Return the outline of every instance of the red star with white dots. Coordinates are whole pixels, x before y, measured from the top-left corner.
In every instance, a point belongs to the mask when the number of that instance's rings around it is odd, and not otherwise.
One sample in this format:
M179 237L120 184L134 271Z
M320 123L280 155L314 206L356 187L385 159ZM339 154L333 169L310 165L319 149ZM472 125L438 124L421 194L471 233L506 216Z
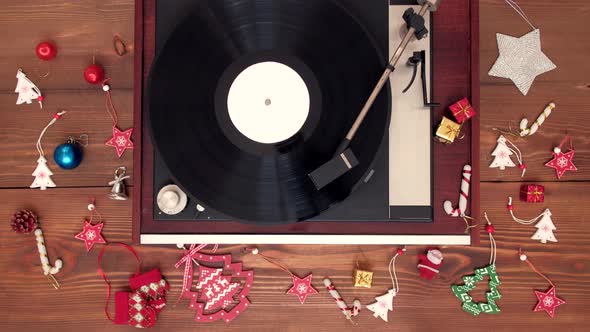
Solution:
M94 244L99 243L106 243L105 239L102 237L101 232L103 227L103 223L97 223L96 225L92 225L88 220L84 220L84 226L82 232L79 233L74 237L85 242L87 253L92 248Z
M133 148L133 143L130 138L132 134L133 128L128 129L124 131L122 131L115 126L113 126L113 137L108 141L104 144L115 147L116 152L118 157L121 157L124 152L126 148Z
M573 159L575 152L573 149L565 153L561 152L560 148L553 152L553 159L545 164L545 166L550 167L555 169L559 180L566 171L576 171L577 167L573 163Z
M566 303L565 301L557 297L556 296L556 290L553 285L547 292L534 291L539 301L533 311L546 311L548 315L552 318L554 318L555 312L556 307Z
M287 294L291 294L297 296L301 304L305 302L307 295L318 294L318 292L311 284L312 274L310 274L304 278L300 278L292 274L293 285L287 292Z

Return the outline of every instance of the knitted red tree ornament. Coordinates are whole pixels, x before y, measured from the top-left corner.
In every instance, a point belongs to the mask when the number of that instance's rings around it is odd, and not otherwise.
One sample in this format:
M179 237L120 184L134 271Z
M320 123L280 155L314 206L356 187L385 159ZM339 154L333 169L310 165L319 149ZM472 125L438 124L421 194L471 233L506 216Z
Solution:
M136 291L146 298L149 305L153 307L156 311L157 314L163 309L166 304L166 299L165 297L166 291L169 291L170 287L166 280L162 276L159 269L155 268L152 270L142 274L132 276L129 280L130 286L133 291Z

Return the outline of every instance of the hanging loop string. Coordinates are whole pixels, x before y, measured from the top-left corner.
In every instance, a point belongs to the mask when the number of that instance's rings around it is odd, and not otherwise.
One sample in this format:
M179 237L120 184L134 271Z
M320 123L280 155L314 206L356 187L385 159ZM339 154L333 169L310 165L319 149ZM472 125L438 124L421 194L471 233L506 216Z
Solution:
M528 258L523 252L521 248L519 248L518 251L519 256L520 260L521 260L528 264L531 269L536 273L543 278L553 287L555 287L555 286L551 280L545 275L538 270L534 265L533 263L528 260Z
M102 222L102 217L100 213L97 210L95 206L95 199L93 196L91 199L90 197L90 202L88 206L88 210L90 211L90 218L89 223L92 224L95 213L98 217L99 221L98 221L99 223Z
M42 148L41 142L42 138L50 126L51 126L66 113L68 112L64 110L62 110L54 115L53 119L46 125L40 134L36 143L36 148L39 154L39 155L44 157L44 152Z
M400 253L399 249L389 262L389 266L388 267L390 276L392 283L393 288L396 293L399 293L399 284L396 273L395 264L396 260L401 254L407 250L405 246L401 248L401 253Z
M110 80L110 78L108 78L104 80L102 84L103 90L106 94L106 99L105 99L107 111L113 122L113 126L116 126L118 122L117 111L114 105L112 100L112 96L110 92L110 85L108 84Z
M573 143L573 141L570 135L568 134L567 134L559 145L559 149L563 151L563 146L567 144L566 148L567 147L570 150L574 150Z
M528 220L524 220L516 217L515 216L513 212L512 197L508 197L508 203L507 208L509 211L513 220L521 224L525 225L529 225L535 223L544 216L546 212L544 211L540 214L537 216L533 218Z
M106 275L101 267L101 263L102 257L106 249L112 245L116 245L125 248L132 253L135 258L137 262L137 268L134 276L140 275L140 259L138 255L132 247L126 244L114 242L109 245L103 247L100 252L98 256L97 263L97 269L99 274L104 280L107 285L107 296L104 309L106 315L109 320L113 321L109 313L108 306L110 301L111 293L111 287Z
M486 231L487 231L489 235L490 245L490 259L489 264L491 265L496 265L497 247L496 242L493 236L494 229L492 224L487 215L487 212L484 212L484 216L486 220L487 224Z
M531 26L533 30L536 30L537 29L532 23L521 8L514 0L505 0L505 2L513 8L527 23Z
M506 137L506 142L510 144L513 148L509 147L508 145L509 150L515 154L516 155L519 166L522 171L521 178L525 175L526 170L526 166L524 163L524 161L522 153L518 147L508 139Z
M245 248L245 251L250 252L255 255L261 256L264 259L268 262L276 266L282 270L286 272L292 277L294 276L292 272L289 270L287 266L274 259L259 252L260 251L256 248Z

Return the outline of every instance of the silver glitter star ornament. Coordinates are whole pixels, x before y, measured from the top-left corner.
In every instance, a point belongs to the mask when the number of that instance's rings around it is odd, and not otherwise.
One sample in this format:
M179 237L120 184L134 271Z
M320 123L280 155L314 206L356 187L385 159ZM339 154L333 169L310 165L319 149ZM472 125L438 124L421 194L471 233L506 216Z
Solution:
M555 69L556 65L541 51L540 34L540 29L535 29L519 38L497 33L497 42L499 51L499 55L496 61L488 73L489 75L511 79L524 96L527 94L536 76Z

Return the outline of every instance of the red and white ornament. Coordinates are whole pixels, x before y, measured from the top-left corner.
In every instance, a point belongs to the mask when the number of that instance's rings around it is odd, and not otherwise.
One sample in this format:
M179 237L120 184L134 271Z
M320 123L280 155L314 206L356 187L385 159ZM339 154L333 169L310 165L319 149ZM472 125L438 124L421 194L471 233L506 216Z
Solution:
M39 103L41 110L43 107L42 103L44 99L39 88L29 79L27 77L22 70L23 69L18 68L16 76L17 80L17 84L14 92L18 94L16 105L20 105L25 103L30 104L35 100Z
M462 178L459 197L458 207L454 208L451 201L448 200L443 202L443 207L445 211L449 216L456 217L465 217L467 208L467 201L469 194L470 183L471 175L471 165L464 165L462 174Z
M399 284L396 273L395 267L396 259L400 256L406 251L405 247L403 248L399 248L396 253L392 258L389 263L389 267L388 267L392 283L392 287L387 293L382 295L375 298L377 302L367 305L367 310L372 311L375 318L380 317L386 322L388 322L388 312L393 310L393 303L394 297L398 294L399 290Z
M103 82L105 78L105 72L102 66L101 66L97 64L92 64L85 68L85 69L83 74L84 78L88 83L93 84L99 84Z
M133 143L131 140L131 136L133 131L133 127L123 131L121 131L117 126L118 120L116 108L114 107L110 90L110 86L106 80L102 85L102 89L106 94L106 105L107 111L113 122L112 131L113 137L106 142L106 145L114 147L117 155L120 158L126 149L130 149L133 148Z
M577 167L573 164L573 160L575 152L571 136L567 135L562 141L559 146L554 148L553 153L553 159L546 163L545 166L556 169L557 178L560 179L566 171L576 171ZM564 145L568 143L568 152L563 152Z
M535 217L529 220L525 220L515 217L513 210L514 208L512 204L512 197L509 197L507 207L511 216L513 220L521 224L525 225L529 225L535 223L535 227L537 230L531 237L531 239L538 240L544 244L548 241L553 242L558 242L553 233L556 229L556 227L552 221L551 217L552 215L551 211L547 207L542 213Z
M554 283L546 276L540 272L538 270L533 264L533 263L529 261L527 256L523 254L521 249L519 249L519 259L527 263L532 270L540 276L549 282L550 288L545 292L535 290L534 292L538 300L537 304L533 310L535 312L540 311L544 311L552 318L554 318L555 312L557 307L566 303L566 301L556 296L556 287Z
M418 255L419 261L417 267L420 273L420 277L427 280L431 280L439 274L439 270L443 263L444 259L442 252L437 248L429 248L426 253L422 253Z
M250 270L242 270L242 263L232 263L232 254L223 254L211 255L200 252L207 244L196 245L192 244L175 266L177 268L184 264L185 268L180 298L187 298L191 300L190 308L196 309L195 322L212 322L218 320L230 322L246 310L251 304L247 296L253 284L254 272ZM191 290L193 278L193 262L200 268L195 292Z
M95 224L92 224L94 214L96 213L100 219L100 214L97 212L94 204L90 203L88 206L88 211L89 209L91 215L90 220L84 220L83 230L79 233L75 235L76 239L84 241L86 248L87 252L91 250L94 244L107 244L101 233L104 226L103 222L99 222Z
M497 145L491 154L491 155L495 157L491 164L488 166L491 168L497 168L504 171L506 167L515 167L515 163L511 160L510 156L514 154L516 157L519 164L519 168L522 170L521 177L523 177L526 171L526 166L524 162L522 154L519 148L509 140L502 135L500 135L497 140Z
M49 187L56 187L56 185L51 178L52 172L47 165L47 162L41 142L42 138L47 130L51 126L67 112L62 110L54 115L50 121L44 128L41 132L39 137L36 143L36 148L38 152L39 156L37 162L37 166L32 174L35 178L33 182L30 186L30 188L40 188L40 190L45 190Z
M347 320L352 320L352 316L353 317L357 316L360 312L361 308L361 304L359 300L353 300L353 307L348 307L346 303L340 295L332 283L330 279L326 278L323 281L326 288L335 301L336 304Z

